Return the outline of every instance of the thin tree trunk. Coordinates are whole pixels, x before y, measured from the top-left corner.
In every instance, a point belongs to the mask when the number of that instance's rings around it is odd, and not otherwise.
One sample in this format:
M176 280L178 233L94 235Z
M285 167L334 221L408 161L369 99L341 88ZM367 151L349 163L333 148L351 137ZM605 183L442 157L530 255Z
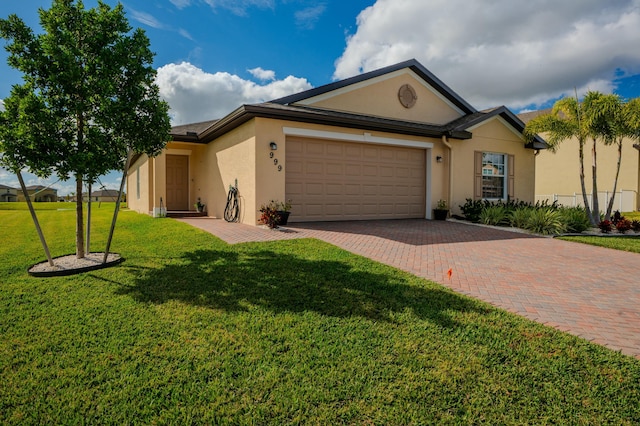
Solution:
M46 255L49 265L53 267L54 263L52 258L47 244L44 235L42 231L30 198L20 171L17 171L17 176L26 201L31 215L35 225L37 232Z
M593 217L589 203L588 197L586 191L585 179L584 164L584 142L579 141L579 150L580 172L580 181L583 199L584 204L586 213L592 225L596 226L598 222L594 222Z
M84 247L83 216L82 183L82 176L78 174L76 177L76 191L77 195L76 206L76 257L79 259L84 258Z
M618 142L618 155L616 173L613 188L613 192L608 204L605 219L610 220L612 209L613 211L613 206L615 199L617 189L617 185L619 177L619 174L621 166L622 144L623 140L621 137Z
M121 201L124 187L131 159L133 154L131 150L127 153L127 157L120 186L118 197L115 208L106 247L103 259L103 263L106 263L107 261L111 243L114 232Z
M597 180L597 157L596 148L597 142L595 138L593 138L592 155L592 171L593 191L592 195L593 203L593 207L592 211L593 219L598 224L600 220L600 215L598 195Z
M88 255L90 254L90 244L91 222L91 198L92 186L90 182L88 184L88 195L87 216L86 235L85 254Z

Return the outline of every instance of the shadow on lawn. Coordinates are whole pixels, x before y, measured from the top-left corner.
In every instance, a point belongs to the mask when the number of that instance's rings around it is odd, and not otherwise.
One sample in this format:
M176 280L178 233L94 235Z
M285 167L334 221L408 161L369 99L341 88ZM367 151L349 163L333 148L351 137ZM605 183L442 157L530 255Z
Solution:
M418 285L407 282L405 274L385 274L355 269L346 262L323 260L309 260L289 254L283 254L267 250L243 252L200 250L185 255L182 261L156 269L138 270L132 271L135 276L133 285L121 288L120 293L131 295L140 301L150 303L164 303L171 300L176 300L194 305L230 311L246 311L249 305L256 305L276 313L313 311L323 315L339 317L358 316L374 320L391 320L391 314L402 312L408 309L421 318L429 318L446 327L455 326L446 310L487 312L480 304L442 288Z

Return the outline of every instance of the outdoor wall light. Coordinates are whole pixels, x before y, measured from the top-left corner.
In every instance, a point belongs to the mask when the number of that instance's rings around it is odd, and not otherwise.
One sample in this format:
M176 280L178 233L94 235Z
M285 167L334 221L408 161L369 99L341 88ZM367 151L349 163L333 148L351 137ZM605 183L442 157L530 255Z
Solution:
M443 157L441 156L436 156L436 162L438 163L442 163L443 159Z
M271 150L275 151L276 149L277 151L277 145L276 143L272 141L269 145Z

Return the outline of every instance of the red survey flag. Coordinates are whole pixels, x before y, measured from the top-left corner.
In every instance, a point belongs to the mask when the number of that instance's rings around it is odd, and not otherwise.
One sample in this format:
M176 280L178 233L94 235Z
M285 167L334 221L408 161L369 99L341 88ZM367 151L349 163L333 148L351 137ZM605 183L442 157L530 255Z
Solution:
M451 280L452 274L453 272L451 267L447 272L448 279Z

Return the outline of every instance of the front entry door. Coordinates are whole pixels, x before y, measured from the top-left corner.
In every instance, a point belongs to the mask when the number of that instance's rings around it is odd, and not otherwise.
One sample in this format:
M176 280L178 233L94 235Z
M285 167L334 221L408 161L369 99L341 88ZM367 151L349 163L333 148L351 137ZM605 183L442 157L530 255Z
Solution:
M167 194L166 207L169 211L189 211L189 200L188 196L189 190L188 184L189 172L189 160L188 156L178 155L166 155L166 190Z

